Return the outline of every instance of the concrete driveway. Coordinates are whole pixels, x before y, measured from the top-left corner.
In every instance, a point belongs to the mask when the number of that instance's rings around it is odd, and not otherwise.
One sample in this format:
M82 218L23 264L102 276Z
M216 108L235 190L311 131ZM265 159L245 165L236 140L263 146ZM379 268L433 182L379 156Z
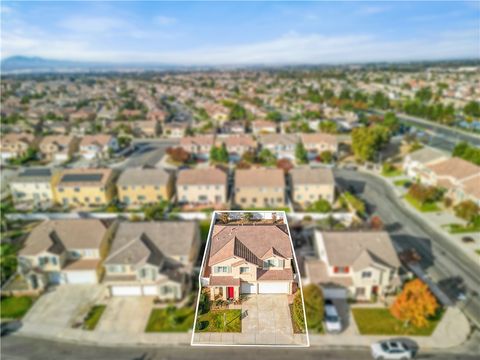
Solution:
M50 331L60 331L66 328L71 328L75 321L82 318L95 303L101 299L104 289L102 285L61 285L46 292L38 299L23 319L23 328L30 331L39 331L41 334Z
M113 297L108 299L106 308L97 326L95 331L111 333L136 334L142 334L145 330L153 304L153 297Z

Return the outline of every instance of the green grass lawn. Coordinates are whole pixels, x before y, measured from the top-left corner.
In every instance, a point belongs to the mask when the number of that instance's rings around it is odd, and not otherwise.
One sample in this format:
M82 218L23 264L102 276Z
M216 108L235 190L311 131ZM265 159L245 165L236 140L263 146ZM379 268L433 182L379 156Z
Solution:
M11 318L18 319L22 318L28 311L32 305L35 299L33 297L25 296L21 296L19 297L3 297L0 302L0 317L3 319Z
M393 169L395 170L385 171L387 170L382 170L382 175L385 177L394 177L403 175L403 174L402 170L398 169Z
M407 179L402 179L394 181L394 184L395 186L404 187L409 184L411 183L411 181Z
M445 225L449 233L453 234L470 233L476 232L480 232L480 224L466 225L466 226L459 224L454 224L456 223L452 224L449 224Z
M418 210L422 212L432 212L439 211L441 210L435 202L430 202L422 204L421 205L419 201L407 194L404 198L407 202Z
M212 310L205 314L198 316L197 323L197 331L202 332L241 332L241 309L235 309L233 310Z
M105 305L96 305L91 308L84 321L83 328L83 329L88 330L94 330L104 311L106 307Z
M404 327L404 322L397 319L391 315L389 309L381 308L352 308L353 316L361 335L400 335L423 336L430 336L433 332L443 316L443 311L440 311L436 317L429 321L428 325L422 328L418 328L413 326Z
M151 313L146 327L145 332L186 332L192 328L194 322L195 312L194 307L185 307L181 308L167 307L169 308L157 309L153 309Z

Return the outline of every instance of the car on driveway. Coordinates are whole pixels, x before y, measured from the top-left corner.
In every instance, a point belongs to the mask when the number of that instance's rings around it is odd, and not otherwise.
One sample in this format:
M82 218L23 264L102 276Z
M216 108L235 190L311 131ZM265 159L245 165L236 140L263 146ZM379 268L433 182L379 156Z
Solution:
M412 359L414 356L413 351L404 343L400 341L382 341L371 344L371 351L372 355L375 360L382 360L399 359L403 360Z
M325 325L327 332L332 333L340 332L342 330L341 321L336 308L330 300L327 300L325 304L325 315L324 317Z

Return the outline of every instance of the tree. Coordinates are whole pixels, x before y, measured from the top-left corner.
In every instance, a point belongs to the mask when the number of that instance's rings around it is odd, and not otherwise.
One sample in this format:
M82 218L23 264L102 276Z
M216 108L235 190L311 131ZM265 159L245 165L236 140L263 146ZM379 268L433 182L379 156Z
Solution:
M416 92L415 97L417 99L421 101L422 102L429 102L432 98L433 95L430 87L424 87L422 88Z
M246 109L242 106L237 103L230 107L229 119L232 120L243 120L247 118L247 113Z
M400 123L396 115L392 112L387 112L389 113L386 113L383 120L382 125L388 128L391 134L397 132L400 126Z
M480 207L474 202L470 200L466 200L458 204L454 207L455 214L456 216L465 220L470 224L471 224L477 219L480 217Z
M302 142L298 142L295 149L295 155L296 159L299 164L306 164L308 161L308 155L306 150Z
M313 203L309 206L308 205L307 211L311 212L326 213L330 212L331 210L331 206L329 202L327 200L323 199L319 199Z
M187 151L180 147L171 147L167 149L167 153L174 162L185 163L189 160L190 156L190 155Z
M386 109L390 107L390 103L389 99L384 93L380 91L376 91L373 96L372 100L374 107L382 109Z
M280 112L276 111L272 111L272 112L267 113L266 118L271 121L277 122L277 123L282 121L282 114Z
M405 322L406 325L411 324L417 327L425 327L428 323L428 318L434 315L439 307L439 305L434 295L430 291L427 285L418 278L407 283L400 294L398 295L390 309L391 314L396 318Z
M480 165L480 148L479 148L472 146L466 142L459 142L455 147L452 153L452 156L461 158L465 160L473 163L477 165Z
M276 158L273 154L269 149L262 149L258 155L258 161L262 164L268 166L272 166L276 164Z
M157 220L162 220L164 217L165 211L168 206L168 202L164 200L153 205L147 206L144 208L145 220L150 220L148 221Z
M374 160L379 150L389 141L390 137L389 130L382 126L375 125L369 127L357 128L352 131L352 147L355 157L360 160L366 161L370 161Z
M477 118L480 117L480 102L472 100L465 105L464 110L463 110L465 115L475 117Z
M338 131L337 125L334 121L328 120L324 120L326 121L321 121L319 124L319 131L322 132L331 134L335 134L339 132Z
M229 216L228 212L223 212L219 214L219 219L221 223L226 224L229 222Z
M277 161L277 168L282 169L286 175L293 167L294 167L292 163L289 159L281 159Z
M304 287L303 290L305 308L305 312L307 320L307 324L309 329L317 331L321 331L322 327L323 318L324 312L324 302L323 293L319 286L315 284L311 284ZM293 309L295 313L300 312L296 309ZM298 290L296 297L300 295ZM303 319L303 310L301 316Z
M9 279L11 275L15 273L17 266L17 253L13 245L6 243L0 245L0 274L1 276L0 280L2 284Z
M333 160L333 155L331 151L326 150L326 151L321 152L319 156L322 163L326 163L328 164L332 162Z
M439 200L441 196L441 192L436 188L432 186L428 186L416 183L410 186L408 193L411 197L415 199L422 205L426 203L433 202Z

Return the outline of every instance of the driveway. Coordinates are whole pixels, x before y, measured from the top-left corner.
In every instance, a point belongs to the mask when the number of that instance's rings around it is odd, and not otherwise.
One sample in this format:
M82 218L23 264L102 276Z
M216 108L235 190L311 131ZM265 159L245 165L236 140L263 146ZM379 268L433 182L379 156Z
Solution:
M101 299L104 288L100 285L61 285L43 294L35 303L23 319L23 326L22 330L44 333L49 331L54 332L67 328L71 328L75 321L82 318L95 303Z
M111 333L140 334L144 333L147 322L149 318L153 303L153 297L113 297L107 300L106 308L96 328L96 331Z

